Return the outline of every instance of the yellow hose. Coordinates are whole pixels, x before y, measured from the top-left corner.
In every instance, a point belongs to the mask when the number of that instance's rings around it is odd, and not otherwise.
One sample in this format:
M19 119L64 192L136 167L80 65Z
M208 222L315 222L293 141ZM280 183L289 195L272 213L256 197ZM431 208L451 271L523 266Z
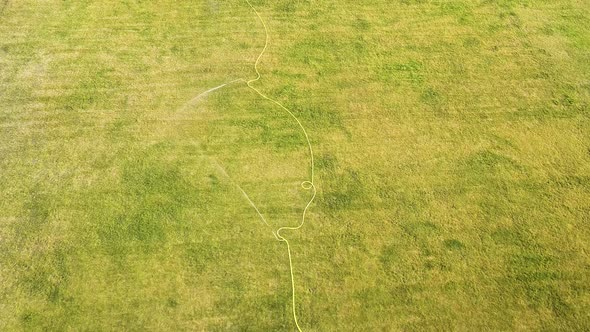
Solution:
M310 180L302 182L301 186L305 189L313 192L312 196L306 205L302 214L302 218L300 224L294 227L281 227L276 231L276 235L280 241L285 242L287 246L290 270L292 290L292 308L294 321L299 332L303 331L302 330L298 322L296 311L296 295L293 269L292 256L290 245L287 239L281 235L281 230L298 230L304 225L307 212L309 208L316 196L317 191L314 182L314 158L312 145L307 132L305 128L297 117L286 107L276 100L269 97L251 85L262 78L258 68L258 66L269 45L269 33L267 25L259 13L249 0L245 0L258 17L264 28L266 37L265 40L265 44L254 65L254 67L257 77L246 82L247 86L263 98L272 102L287 112L298 124L305 136L308 145L310 156Z
M285 242L287 246L291 280L292 292L292 311L295 324L299 332L303 331L298 322L296 310L296 294L291 249L288 240L279 233L284 230L298 230L304 225L306 216L309 209L316 196L317 191L314 182L314 157L312 145L307 132L305 128L295 114L278 101L266 95L252 85L252 83L259 81L261 77L258 66L269 45L269 33L267 25L259 13L249 0L245 0L258 17L264 28L266 37L264 47L258 56L254 64L254 69L256 73L257 77L250 80L238 79L225 83L201 93L185 104L182 108L189 107L210 93L225 87L233 83L240 82L246 83L247 86L263 98L275 104L288 113L296 122L304 134L308 146L310 157L310 180L303 181L301 185L304 190L312 190L312 195L305 207L302 214L301 222L296 227L281 227L275 232L255 204L244 190L230 177L222 166L215 160L210 158L220 171L238 188L249 203L253 207L263 223L271 229L273 235L278 241Z

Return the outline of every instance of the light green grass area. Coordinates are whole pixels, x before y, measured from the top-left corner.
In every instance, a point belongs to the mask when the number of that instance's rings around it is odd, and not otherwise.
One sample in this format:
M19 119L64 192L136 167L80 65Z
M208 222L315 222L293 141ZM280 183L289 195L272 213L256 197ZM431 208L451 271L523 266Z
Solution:
M394 0L251 0L270 27L270 46L259 67L263 77L255 86L294 111L308 131L315 151L317 198L301 231L285 233L292 245L299 323L305 331L590 330L590 2L586 0L460 0L454 1ZM297 225L310 194L299 185L309 177L309 154L301 130L286 113L238 82L190 103L201 92L232 80L256 78L253 65L264 44L264 31L254 12L241 0L156 1L0 0L0 331L58 331L293 331L288 255L284 243L277 242L235 185L242 186L274 228Z

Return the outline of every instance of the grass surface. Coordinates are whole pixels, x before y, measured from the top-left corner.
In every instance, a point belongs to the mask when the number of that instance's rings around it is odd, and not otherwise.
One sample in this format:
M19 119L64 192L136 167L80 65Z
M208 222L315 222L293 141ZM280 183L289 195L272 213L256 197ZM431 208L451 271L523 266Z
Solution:
M589 1L417 1L318 1L258 0L254 3L270 26L271 45L261 64L263 78L256 86L294 111L309 131L316 153L318 198L302 231L289 233L293 251L300 323L308 331L449 330L590 330L590 64ZM21 0L0 2L0 330L294 330L290 305L290 281L285 245L277 242L214 160L244 188L274 226L296 225L308 196L299 183L308 177L306 146L300 131L287 115L239 83L217 91L197 103L182 107L198 93L236 78L255 78L252 65L264 42L264 31L244 1L117 1Z

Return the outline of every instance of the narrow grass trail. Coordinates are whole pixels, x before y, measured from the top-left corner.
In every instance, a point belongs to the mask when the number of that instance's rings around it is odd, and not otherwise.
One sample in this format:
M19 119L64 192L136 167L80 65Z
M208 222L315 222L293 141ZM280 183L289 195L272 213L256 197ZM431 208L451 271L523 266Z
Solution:
M307 131L297 116L283 104L262 92L253 85L257 81L261 80L262 76L258 68L262 58L269 46L270 36L268 26L260 14L249 0L245 0L249 6L256 15L263 27L265 32L265 45L255 61L254 66L256 77L248 80L244 79L236 79L231 81L209 89L199 94L186 103L181 109L185 109L194 105L211 93L235 83L244 83L259 96L284 110L299 126L305 137L309 152L310 160L309 164L310 178L300 183L303 189L311 191L311 195L302 213L300 222L297 226L289 227L280 227L275 231L243 188L237 183L232 178L221 165L215 159L209 158L219 171L234 185L238 188L244 197L253 208L263 223L270 228L275 239L286 244L288 256L290 272L292 295L292 312L294 321L298 331L302 331L298 321L296 306L296 293L292 252L290 244L287 238L280 233L283 231L295 231L301 229L305 223L308 211L316 197L317 191L314 180L314 157L313 148Z

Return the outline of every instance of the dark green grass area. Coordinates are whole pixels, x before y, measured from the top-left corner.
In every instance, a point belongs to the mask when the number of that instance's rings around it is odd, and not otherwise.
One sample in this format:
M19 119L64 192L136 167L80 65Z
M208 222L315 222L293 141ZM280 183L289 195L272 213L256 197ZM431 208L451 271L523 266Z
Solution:
M590 329L590 44L589 1L286 1L253 1L270 28L270 46L260 65L263 78L255 86L290 108L308 130L315 152L317 197L300 232L285 232L292 245L299 323L307 331L421 331L460 330L584 331ZM310 194L299 186L309 175L309 155L303 134L289 115L238 82L196 100L197 94L232 80L256 78L253 65L264 43L264 30L244 1L0 1L0 331L132 330L294 331L288 259L285 246L274 239L270 228L297 225ZM263 224L237 187L245 189L272 227Z

